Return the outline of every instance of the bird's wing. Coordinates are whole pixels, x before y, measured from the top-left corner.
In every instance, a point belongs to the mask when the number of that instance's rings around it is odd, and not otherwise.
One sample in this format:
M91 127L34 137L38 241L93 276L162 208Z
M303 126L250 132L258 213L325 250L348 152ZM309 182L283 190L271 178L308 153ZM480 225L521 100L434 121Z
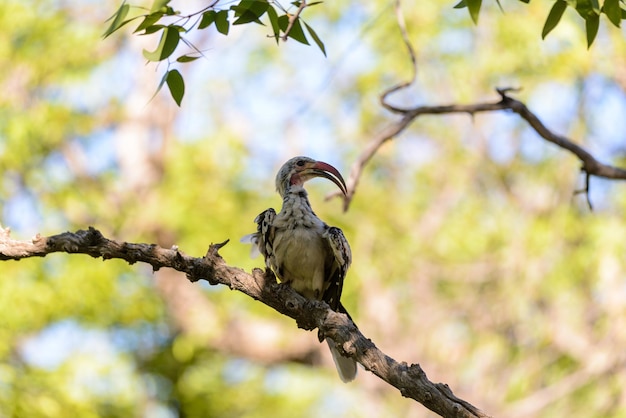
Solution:
M268 265L269 256L273 255L273 240L274 232L273 223L276 216L276 212L273 208L269 208L257 216L254 221L257 225L257 232L245 236L241 238L241 242L252 244L251 257L255 258L261 253Z
M340 301L344 280L351 262L352 257L350 248L348 242L340 228L333 227L328 227L324 234L334 257L334 267L328 279L329 283L322 299L330 305L331 309L341 313L345 313L352 320L349 314ZM353 381L357 373L357 366L356 361L352 358L344 357L338 350L335 342L329 338L327 342L340 377L343 382ZM318 332L318 337L322 342L323 338L321 332Z
M341 229L334 227L328 227L324 233L324 237L327 241L334 257L334 267L331 274L327 279L329 283L327 288L324 293L322 300L328 303L333 310L338 311L342 311L347 314L340 302L344 280L351 263L352 257L350 247Z
M261 254L258 245L258 235L257 233L253 233L243 236L240 240L240 242L248 244L252 244L252 246L250 252L250 257L254 259L255 258L259 256Z

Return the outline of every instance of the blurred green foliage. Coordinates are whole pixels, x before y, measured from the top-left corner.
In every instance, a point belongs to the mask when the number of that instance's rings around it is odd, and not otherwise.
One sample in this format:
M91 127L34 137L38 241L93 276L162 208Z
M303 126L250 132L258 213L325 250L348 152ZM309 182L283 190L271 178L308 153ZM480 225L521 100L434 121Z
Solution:
M340 213L340 201L323 201L330 185L315 181L309 186L313 207L322 219L345 230L355 258L344 291L344 302L364 333L393 358L420 363L431 379L448 383L455 393L496 416L577 417L626 416L624 353L626 319L626 235L624 185L593 182L599 210L590 214L581 196L574 197L579 167L573 156L543 145L514 115L424 117L377 154L367 167L349 213ZM216 127L194 142L160 124L173 110L149 87L141 99L89 96L95 74L120 56L137 54L145 45L128 45L131 38L98 42L113 4L55 5L36 1L10 1L0 9L0 61L7 70L0 73L0 175L1 224L7 228L22 218L43 235L95 225L114 239L175 245L190 255L201 256L211 242L232 241L221 251L228 263L248 269L262 265L236 240L254 229L253 218L263 209L281 204L273 189L273 170L294 153L318 148L302 146L304 134L322 120L334 138L332 156L344 174L369 137L389 121L376 101L379 91L410 73L391 7L384 0L367 5L335 2L307 10L316 29L353 24L356 12L377 24L354 35L369 57L361 69L338 79L314 111L320 119L283 122L281 137L272 138L272 156L261 155L251 137L259 128L227 104L251 101L260 94L257 75L269 71L278 81L276 93L266 97L267 113L303 89L302 56L291 57L260 41L239 60L251 83L222 88L211 79L209 99L201 84L187 86L188 94L216 104L204 117ZM354 384L343 386L330 367L304 365L280 356L297 342L317 339L270 309L230 290L186 283L185 278L118 261L59 255L0 264L0 417L44 417L215 416L224 417L339 416L426 416L426 410L362 371ZM418 89L392 99L410 104L478 101L499 84L523 86L522 98L546 111L538 114L587 147L601 149L592 126L599 101L585 96L589 78L601 77L613 92L626 90L619 82L626 52L623 33L610 27L590 52L576 34L576 20L566 14L544 43L531 40L545 22L545 3L511 4L504 16L495 8L482 10L480 26L437 2L405 2L406 25L418 51ZM546 91L555 85L567 85L574 93L571 113L553 115L563 103ZM125 128L147 125L154 138L127 164L141 135L119 136ZM122 89L119 60L105 80L109 89ZM330 59L354 60L354 55L332 55L333 36L324 36ZM268 349L252 337L257 332L279 360L254 357ZM25 195L35 211L12 209ZM84 93L86 103L66 95L73 87ZM29 238L17 227L15 239ZM138 92L141 83L133 80L130 89Z
M170 0L154 0L149 9L129 5L125 0L109 19L111 22L103 37L109 36L128 24L139 22L132 34L145 35L160 34L159 43L154 51L143 50L143 56L149 61L155 62L166 61L167 67L157 89L157 93L166 82L176 104L180 106L185 91L184 80L177 69L170 69L171 64L193 62L204 54L188 40L192 32L209 28L214 24L217 31L223 35L229 35L230 25L242 25L252 23L264 25L260 18L266 19L271 27L271 35L265 35L275 39L278 44L281 39L291 38L303 44L310 45L306 33L326 56L326 49L323 41L313 28L302 19L302 12L309 7L325 3L321 1L307 2L295 1L284 7L279 1L259 0L242 0L236 3L213 1L207 6L192 12L178 10L169 5ZM598 33L601 15L605 15L609 22L617 28L621 28L621 21L626 19L626 2L622 0L604 0L602 4L597 0L556 0L547 13L541 34L543 39L558 26L568 7L577 12L584 21L587 46L591 47ZM477 25L483 4L481 0L462 0L453 7L459 9L467 8L472 21ZM193 53L180 55L175 61L169 58L175 52L181 42L193 49ZM421 15L429 15L427 10L431 5L421 4L413 10ZM532 39L536 33L536 29L526 33L527 39ZM504 9L499 0L495 0L492 5L496 4L503 13ZM518 0L527 5L531 0ZM331 17L333 10L324 10ZM350 14L352 10L346 9L345 13ZM140 14L130 12L137 9ZM547 7L542 4L542 11ZM512 6L506 4L510 11ZM519 50L509 50L514 53ZM147 9L148 13L141 13Z

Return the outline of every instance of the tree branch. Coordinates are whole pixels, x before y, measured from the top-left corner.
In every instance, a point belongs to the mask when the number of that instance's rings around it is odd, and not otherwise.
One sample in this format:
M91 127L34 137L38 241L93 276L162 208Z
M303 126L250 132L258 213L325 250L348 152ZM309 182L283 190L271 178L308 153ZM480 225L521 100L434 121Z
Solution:
M347 196L344 201L344 209L346 211L353 197L364 167L371 158L385 142L392 139L402 132L418 117L422 115L432 115L462 113L466 113L472 116L477 113L507 110L516 113L523 119L544 139L574 154L582 163L581 170L585 172L587 176L593 176L611 179L626 180L626 169L612 166L600 162L589 152L566 137L555 133L546 127L543 123L524 103L509 96L508 92L513 89L496 89L501 98L499 101L464 105L457 104L437 106L421 106L409 108L396 107L386 103L385 107L389 110L402 116L400 120L389 126L368 144L353 164L347 182ZM338 192L327 195L327 199L338 196Z
M411 63L412 71L410 78L387 89L379 97L380 105L393 113L400 114L402 118L389 126L368 143L357 159L352 165L349 176L346 182L348 193L344 196L339 192L334 192L327 195L326 200L336 197L344 198L343 209L347 211L352 200L365 166L376 153L384 143L394 138L402 132L420 115L435 114L467 113L472 116L476 113L506 110L513 111L519 115L544 139L574 154L582 163L581 169L586 175L586 187L583 191L586 195L588 205L591 210L592 206L589 196L589 176L626 180L626 170L601 163L586 150L566 137L557 134L548 129L534 113L530 111L524 103L510 97L508 93L518 90L511 88L496 88L497 93L502 97L500 101L492 103L481 103L466 105L422 106L409 108L398 107L389 103L388 99L391 94L409 87L415 82L417 74L417 60L414 48L409 38L404 18L401 0L395 0L395 7L396 20Z
M372 341L366 338L346 315L332 311L326 303L304 298L288 286L278 284L273 276L255 268L250 274L239 268L227 265L218 252L228 241L218 244L212 244L204 258L189 257L176 248L166 249L153 244L129 243L107 239L93 227L73 233L67 232L47 237L36 236L31 242L11 240L9 229L0 228L0 260L18 260L31 257L43 257L55 252L87 254L95 258L124 260L130 264L141 262L150 264L154 271L167 267L186 273L190 281L206 280L213 285L221 284L243 293L283 314L295 319L298 327L308 330L319 329L322 336L332 338L343 353L357 360L363 367L399 390L402 396L414 399L432 411L444 417L487 417L484 413L464 400L457 398L446 384L431 382L418 364L408 365L404 362L399 363L379 350Z

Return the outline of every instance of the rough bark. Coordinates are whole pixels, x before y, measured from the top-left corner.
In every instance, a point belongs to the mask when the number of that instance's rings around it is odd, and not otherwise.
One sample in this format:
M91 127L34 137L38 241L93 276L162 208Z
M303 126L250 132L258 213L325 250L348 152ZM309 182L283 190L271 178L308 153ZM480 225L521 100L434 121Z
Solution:
M88 230L80 230L74 233L67 232L47 237L37 236L29 242L12 240L8 229L0 229L0 260L18 260L31 257L44 257L51 253L62 252L73 254L85 254L105 260L120 259L132 264L139 262L150 264L155 271L167 267L183 272L192 283L203 279L214 285L227 285L230 289L239 291L294 319L299 327L306 330L319 329L322 336L331 338L338 343L342 352L353 358L366 369L398 389L402 396L416 400L427 408L444 417L484 417L488 416L468 402L456 397L446 384L431 382L419 365L396 361L380 351L370 339L366 338L346 315L332 311L326 303L304 298L288 286L277 283L273 275L254 268L251 274L237 267L229 266L219 254L219 249L228 243L212 244L204 257L200 258L188 256L175 247L166 249L153 244L121 242L105 238L97 229L90 226Z

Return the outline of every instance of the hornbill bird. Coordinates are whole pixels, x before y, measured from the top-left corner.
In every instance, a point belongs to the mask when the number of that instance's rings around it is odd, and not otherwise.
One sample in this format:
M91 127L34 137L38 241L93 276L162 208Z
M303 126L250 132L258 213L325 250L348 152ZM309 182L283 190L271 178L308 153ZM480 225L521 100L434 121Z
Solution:
M306 157L298 156L287 161L281 168L276 177L276 188L283 200L282 210L277 214L273 208L269 208L256 217L257 232L246 236L241 241L253 243L253 257L260 253L264 256L267 267L272 270L281 282L289 284L296 291L307 298L326 301L333 310L349 315L340 302L344 279L351 262L351 249L341 229L329 226L315 215L312 209L304 186L305 182L316 177L327 178L336 184L345 195L347 192L345 182L339 171L329 164ZM341 355L332 339L326 338L327 342L340 377L345 382L352 381L356 375L356 361Z

